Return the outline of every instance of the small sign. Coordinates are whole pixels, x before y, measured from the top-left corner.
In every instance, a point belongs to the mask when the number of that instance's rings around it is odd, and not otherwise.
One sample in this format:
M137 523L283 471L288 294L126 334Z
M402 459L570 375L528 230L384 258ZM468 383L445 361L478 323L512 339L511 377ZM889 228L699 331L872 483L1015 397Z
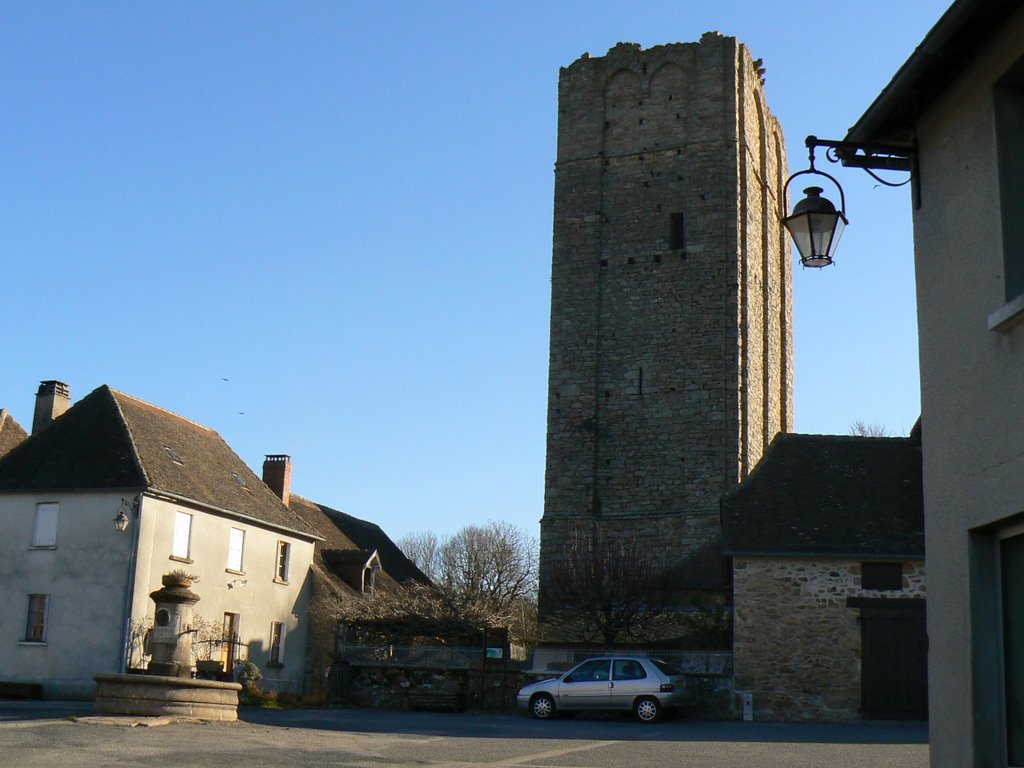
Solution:
M486 650L486 658L490 660L501 660L504 656L504 649L499 647L487 647Z

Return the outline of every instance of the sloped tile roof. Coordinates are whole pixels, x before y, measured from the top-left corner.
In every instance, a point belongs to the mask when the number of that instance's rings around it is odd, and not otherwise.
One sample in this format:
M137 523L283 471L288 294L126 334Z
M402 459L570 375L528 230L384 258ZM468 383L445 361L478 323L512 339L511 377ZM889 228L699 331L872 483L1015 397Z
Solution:
M125 422L120 413L110 389L102 386L84 398L44 429L29 437L0 460L0 490L67 490L117 488L146 488L148 483L139 463Z
M724 554L896 556L924 556L924 532L920 437L896 438L789 434L781 433L773 441L759 464L739 488L722 498Z
M6 409L0 408L0 457L3 456L27 438L27 433Z
M136 489L163 493L208 506L227 510L306 536L315 532L260 480L215 431L170 412L102 385L80 401L44 430L26 440L0 460L0 491L31 490L70 490L115 488Z
M341 553L349 551L362 554L350 556L367 558L376 550L380 559L382 571L378 579L384 578L384 583L414 581L429 583L428 579L405 555L380 527L375 524L355 517L291 493L290 508L302 517L324 540L317 548L317 557L328 571L333 570L323 556L325 552L331 552L330 557L337 563L347 558Z

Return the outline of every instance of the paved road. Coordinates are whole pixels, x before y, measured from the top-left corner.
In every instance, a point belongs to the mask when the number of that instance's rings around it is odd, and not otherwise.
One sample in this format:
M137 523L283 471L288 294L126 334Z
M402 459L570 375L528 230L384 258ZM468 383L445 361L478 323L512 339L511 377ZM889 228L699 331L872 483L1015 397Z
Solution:
M927 731L923 724L791 725L787 724L666 722L649 726L622 719L567 719L544 723L513 716L389 712L380 710L242 710L242 722L230 724L171 723L153 727L126 727L139 719L91 717L89 704L54 704L47 702L0 702L0 751L5 765L38 768L78 768L143 764L150 768L206 767L289 768L332 766L351 768L464 768L471 765L528 768L642 768L659 765L687 768L882 768L927 768Z

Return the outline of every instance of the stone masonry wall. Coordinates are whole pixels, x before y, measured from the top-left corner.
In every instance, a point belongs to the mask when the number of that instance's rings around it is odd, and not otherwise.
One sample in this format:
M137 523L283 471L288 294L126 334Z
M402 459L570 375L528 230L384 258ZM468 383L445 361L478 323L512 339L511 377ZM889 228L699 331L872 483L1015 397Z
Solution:
M604 521L616 534L640 540L677 561L720 537L719 497L745 477L775 434L792 428L792 362L789 251L779 223L779 198L786 171L781 128L766 109L760 76L746 48L735 39L708 32L699 43L675 44L643 50L635 44L619 44L602 57L583 57L561 72L555 189L546 486L541 535L541 603L553 560L581 522Z
M734 562L734 665L736 690L753 692L755 719L835 721L858 720L861 701L860 679L861 637L857 610L846 606L847 597L912 599L925 597L925 567L923 561L904 561L903 590L884 591L861 589L861 562L846 559L770 558L736 558Z

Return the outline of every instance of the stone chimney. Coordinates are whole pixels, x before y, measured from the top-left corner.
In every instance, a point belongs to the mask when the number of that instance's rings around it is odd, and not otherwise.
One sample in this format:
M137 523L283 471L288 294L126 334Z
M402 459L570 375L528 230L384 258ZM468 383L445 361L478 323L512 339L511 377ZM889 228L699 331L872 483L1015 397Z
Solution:
M35 409L32 427L33 435L39 432L68 410L70 406L70 389L68 385L62 382L54 380L41 381L36 396Z
M288 507L290 500L290 489L292 469L290 455L266 455L263 466L262 477L264 483L277 495L281 498L284 504Z

